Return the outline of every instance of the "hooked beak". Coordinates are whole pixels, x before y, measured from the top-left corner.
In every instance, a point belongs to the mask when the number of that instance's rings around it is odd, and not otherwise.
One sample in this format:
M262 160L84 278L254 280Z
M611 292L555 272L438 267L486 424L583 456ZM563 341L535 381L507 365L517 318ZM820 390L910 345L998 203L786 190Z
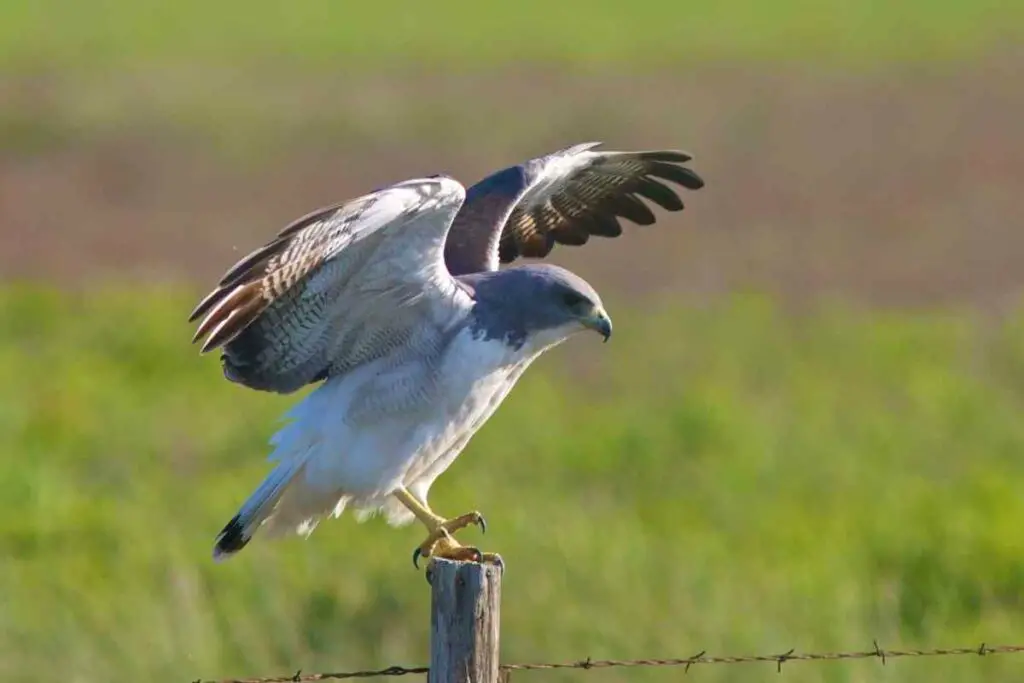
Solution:
M603 309L595 307L590 314L581 319L584 326L602 335L604 342L607 342L612 333L612 322L609 316Z

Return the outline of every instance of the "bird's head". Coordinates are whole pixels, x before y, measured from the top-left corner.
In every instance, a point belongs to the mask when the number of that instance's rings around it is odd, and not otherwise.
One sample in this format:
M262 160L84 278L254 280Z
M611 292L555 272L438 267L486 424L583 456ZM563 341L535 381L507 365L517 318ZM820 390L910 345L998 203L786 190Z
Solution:
M593 287L582 278L563 268L552 264L539 264L531 266L538 281L537 303L539 315L554 327L566 328L570 331L592 331L601 335L606 342L612 335L612 322L598 294Z
M558 343L579 332L592 331L600 334L606 342L612 334L612 323L597 292L585 280L565 269L552 264L528 264L486 274L485 279L475 286L477 300L485 300L506 323L511 323L537 346L545 347Z

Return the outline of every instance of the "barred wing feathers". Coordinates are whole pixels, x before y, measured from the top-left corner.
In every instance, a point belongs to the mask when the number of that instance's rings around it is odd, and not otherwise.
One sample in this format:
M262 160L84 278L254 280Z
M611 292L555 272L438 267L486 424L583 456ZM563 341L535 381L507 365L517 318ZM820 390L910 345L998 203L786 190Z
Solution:
M642 197L670 212L682 211L684 203L677 191L663 180L692 191L704 187L704 180L684 164L693 159L689 153L674 150L618 151L595 151L599 141L580 144L501 170L482 180L468 190L466 202L455 219L446 256L453 273L495 269L520 257L545 258L557 244L578 246L587 243L591 236L616 237L623 233L619 218L625 218L638 225L652 225L657 219Z
M221 348L226 377L251 388L287 393L332 374L343 372L392 352L401 344L431 345L440 326L460 311L457 299L461 294L443 262L443 246L449 227L466 194L461 184L446 176L406 181L312 213L292 223L268 243L242 259L225 274L216 288L197 305L188 320L202 318L192 341L205 338L202 353Z

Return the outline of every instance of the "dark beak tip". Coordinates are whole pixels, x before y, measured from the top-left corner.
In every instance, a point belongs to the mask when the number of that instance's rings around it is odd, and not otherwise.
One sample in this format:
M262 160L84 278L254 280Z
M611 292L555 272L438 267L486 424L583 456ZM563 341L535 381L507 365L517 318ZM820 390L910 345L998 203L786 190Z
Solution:
M605 344L612 336L613 328L611 319L604 312L599 312L596 316L588 317L584 324L593 331L601 335Z

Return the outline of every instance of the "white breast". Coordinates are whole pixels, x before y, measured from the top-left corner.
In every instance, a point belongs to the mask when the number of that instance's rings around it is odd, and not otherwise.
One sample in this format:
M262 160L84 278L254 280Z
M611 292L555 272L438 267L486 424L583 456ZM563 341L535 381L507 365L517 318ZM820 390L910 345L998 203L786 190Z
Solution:
M379 420L360 418L356 424L346 419L354 396L361 396L376 372L371 365L329 381L314 391L289 413L295 421L283 428L273 439L277 447L272 459L301 458L304 462L306 488L322 491L327 499L345 494L359 507L377 505L399 485L411 485L424 477L433 478L446 468L468 441L470 436L492 415L536 354L530 346L516 351L499 341L475 340L467 329L456 334L438 362L437 385L430 400L398 413L384 414Z
M473 339L469 331L459 333L449 348L442 365L443 388L440 393L442 398L434 408L434 417L425 424L419 435L423 440L423 445L411 460L402 482L423 495L435 477L448 467L473 435L495 412L524 371L538 354L529 348L514 350L501 341ZM435 431L433 427L438 424L444 425L443 429Z

